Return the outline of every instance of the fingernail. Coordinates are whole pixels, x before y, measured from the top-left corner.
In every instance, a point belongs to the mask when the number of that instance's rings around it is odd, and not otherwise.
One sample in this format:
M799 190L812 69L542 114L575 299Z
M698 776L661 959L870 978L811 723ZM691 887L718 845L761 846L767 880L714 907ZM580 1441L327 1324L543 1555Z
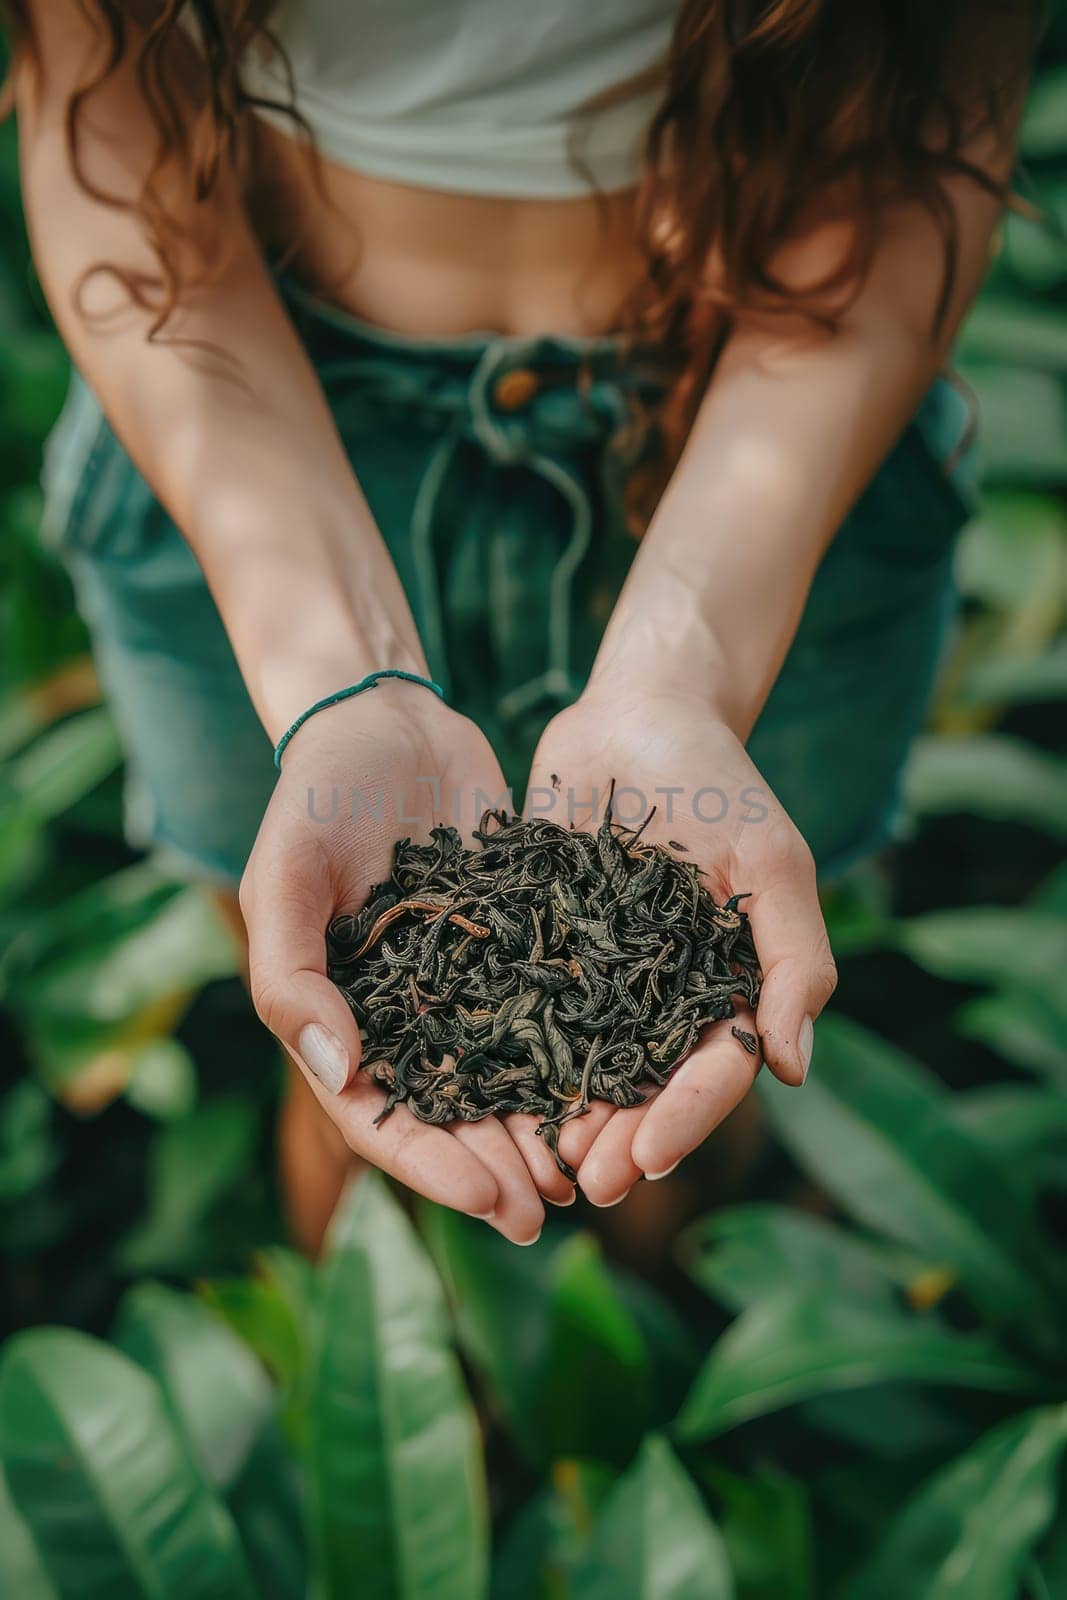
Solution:
M645 1176L648 1181L657 1181L669 1175L680 1165L681 1157L675 1163L667 1168L657 1172L646 1172Z
M542 1234L543 1229L539 1229L537 1233L533 1238L523 1241L515 1241L522 1247L528 1247L536 1244L539 1240Z
M304 1063L330 1093L339 1094L348 1081L349 1065L348 1052L340 1039L325 1026L317 1022L305 1025L298 1038L298 1051Z
M576 1200L576 1191L572 1190L568 1198L561 1200L557 1200L549 1196L545 1197L550 1204L563 1208L573 1205Z
M810 1015L805 1015L798 1037L798 1048L800 1055L804 1080L806 1081L812 1057L814 1036L813 1021Z

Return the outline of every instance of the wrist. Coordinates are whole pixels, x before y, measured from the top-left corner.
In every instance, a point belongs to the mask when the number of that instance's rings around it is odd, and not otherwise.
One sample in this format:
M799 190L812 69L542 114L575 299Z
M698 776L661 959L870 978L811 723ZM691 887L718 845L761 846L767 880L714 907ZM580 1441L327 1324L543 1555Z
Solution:
M268 736L275 745L299 714L314 702L379 670L393 668L429 677L426 660L403 588L386 548L359 493L331 508L305 506L297 519L264 513L252 523L246 506L216 520L196 538L199 549L211 555L204 567L249 694Z
M336 615L310 637L308 628L298 620L281 627L271 649L264 652L246 678L250 693L270 740L275 745L297 718L312 705L379 670L396 669L429 678L427 665L417 639L411 640L386 627L380 617L370 628L348 615ZM399 680L384 680L365 692L380 696L386 691L399 694L406 690L414 697L437 700L430 692Z
M612 715L625 714L626 708L648 707L651 703L668 703L675 709L687 707L691 716L721 722L744 743L755 722L764 697L758 691L746 693L721 641L710 631L688 628L655 629L643 626L632 631L620 629L614 640L605 639L581 699L589 705L612 706Z

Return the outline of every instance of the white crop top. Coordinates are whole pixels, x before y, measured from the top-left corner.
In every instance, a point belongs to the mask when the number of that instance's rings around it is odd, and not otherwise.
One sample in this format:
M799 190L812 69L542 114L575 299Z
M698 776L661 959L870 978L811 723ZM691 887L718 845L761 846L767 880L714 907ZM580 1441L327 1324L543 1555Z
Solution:
M534 197L565 197L588 192L588 181L571 160L569 138L582 103L657 66L666 57L677 0L283 0L270 21L292 67L297 102L327 159L383 179L454 192ZM636 179L643 134L663 90L646 87L582 119L576 147L599 187L606 191L628 187ZM243 65L245 85L252 93L285 100L285 72L275 58L256 48ZM269 120L291 133L293 121L279 112L264 111Z

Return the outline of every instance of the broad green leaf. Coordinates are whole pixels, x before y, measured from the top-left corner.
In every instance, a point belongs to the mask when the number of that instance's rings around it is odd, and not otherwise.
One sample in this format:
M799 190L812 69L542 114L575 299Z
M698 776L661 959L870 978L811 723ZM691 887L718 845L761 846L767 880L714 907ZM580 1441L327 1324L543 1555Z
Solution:
M587 1555L575 1572L572 1591L575 1600L733 1600L735 1592L725 1545L696 1488L664 1438L654 1434L647 1437L634 1464L612 1491L599 1515Z
M331 1228L323 1276L323 1331L310 1408L312 1478L325 1577L333 1595L373 1595L376 1600L480 1600L488 1584L486 1491L477 1424L449 1338L444 1299L438 1278L406 1216L376 1173L366 1171L346 1193Z
M649 1423L650 1375L648 1352L638 1324L604 1265L594 1241L588 1235L546 1236L534 1247L519 1251L493 1231L443 1207L424 1209L426 1235L450 1291L461 1344L475 1368L485 1376L519 1449L534 1467L563 1455L626 1464Z
M302 1597L308 1585L301 1505L294 1474L277 1422L274 1394L262 1365L221 1319L192 1297L159 1284L143 1283L128 1291L121 1305L113 1337L117 1346L157 1379L172 1413L208 1481L228 1499L262 1600L283 1596Z
M276 1247L257 1254L255 1277L217 1279L201 1285L201 1294L267 1367L281 1391L283 1399L282 1426L291 1444L305 1455L312 1350L318 1345L319 1315L316 1297L317 1285L309 1262L288 1251Z
M1027 157L1046 157L1067 154L1067 66L1047 67L1036 79L1030 89L1020 131L1020 149Z
M31 1533L45 1570L64 1600L144 1600L257 1600L234 1525L225 1507L205 1481L171 1419L157 1384L134 1364L106 1345L68 1329L37 1329L9 1340L0 1359L0 1458L14 1504Z
M116 769L121 759L121 749L110 713L105 707L97 707L76 714L44 732L20 755L7 765L4 800L40 823L59 815Z
M11 1203L28 1194L50 1176L61 1157L52 1129L53 1105L45 1090L33 1079L27 1078L14 1083L0 1102L0 1203Z
M931 1265L953 1268L977 1304L994 1320L1013 1319L1050 1334L1055 1321L1029 1263L1045 1261L1047 1245L1033 1218L1025 1190L984 1144L968 1133L953 1115L952 1098L935 1077L872 1033L841 1017L823 1016L817 1026L813 1068L802 1095L764 1077L759 1090L777 1133L802 1167L858 1221L913 1249Z
M1051 320L1042 314L984 307L971 319L961 348L968 357L959 361L960 373L978 393L984 424L980 437L982 468L986 481L1026 486L1059 486L1067 482L1067 409L1058 373L1067 336L1067 322L1056 314ZM1053 366L1054 372L1029 369L1002 361L995 352L1006 348L1011 340L1018 340L1021 347L1012 359L1033 361L1034 366ZM980 352L980 360L967 352Z
M619 1474L602 1463L562 1460L554 1462L547 1485L533 1495L503 1530L494 1548L491 1600L555 1600L572 1594L572 1573L584 1554L595 1519Z
M1032 1410L1001 1425L922 1486L891 1526L879 1550L849 1590L849 1600L894 1600L913 1595L933 1600L1014 1600L1030 1552L1049 1524L1056 1506L1057 1472L1067 1439L1067 1407Z
M1067 278L1067 246L1057 226L1049 221L1009 214L1004 217L1003 261L1015 277L1036 290L1054 289ZM1040 194L1037 203L1049 208L1049 197Z
M604 1264L596 1241L589 1234L573 1233L556 1249L552 1263L551 1323L542 1384L542 1400L555 1454L615 1460L640 1439L648 1425L650 1406L650 1372L647 1348L637 1323L617 1291Z
M1053 624L1060 615L1067 593L1067 515L1059 499L1047 494L992 492L986 496L979 516L963 531L957 553L956 575L962 594L1002 613L1016 613L1034 604L1048 609Z
M89 942L99 951L109 949L153 920L169 901L181 892L180 887L162 875L150 862L141 862L93 882L58 905L25 917L17 938L4 954L0 972L5 984L17 984L20 992L29 975L75 955Z
M445 1207L424 1205L419 1212L425 1238L449 1293L461 1348L475 1369L484 1376L518 1446L532 1465L545 1465L552 1455L545 1418L539 1402L550 1337L552 1288L551 1265L553 1257L547 1233L537 1245L519 1250L494 1231Z
M1028 368L1038 368L1057 375L1067 367L1067 321L1059 309L1028 296L1014 295L1010 297L988 294L977 303L966 320L957 347L960 366L985 402L989 390L1002 380L1010 385L1028 376ZM1035 405L1034 422L1040 427L1043 415L1040 403ZM1016 420L1013 432L1020 434L1026 417ZM1042 390L1036 386L1025 391L1033 397L1041 396ZM988 413L982 416L987 430L993 417Z
M144 1214L119 1246L119 1261L126 1272L137 1273L194 1270L204 1264L205 1236L214 1208L245 1174L258 1133L258 1118L254 1107L243 1101L217 1099L204 1104L188 1116L163 1124L155 1135L149 1158L148 1203Z
M1050 703L1067 700L1067 640L1035 652L985 656L969 664L954 690L956 702L965 706L1016 705ZM971 804L962 809L974 810L977 796L972 798Z
M692 1278L735 1312L788 1286L801 1283L810 1288L821 1288L834 1297L894 1302L897 1289L921 1268L914 1259L825 1219L773 1204L752 1204L724 1209L695 1224L680 1240L680 1257Z
M136 1052L125 1094L127 1101L143 1114L163 1121L189 1114L195 1109L197 1095L196 1063L190 1053L177 1039L160 1037L151 1041Z
M910 809L922 815L962 812L990 819L1023 822L1045 830L1055 837L1067 838L1067 762L1039 751L1024 741L1000 733L961 737L926 737L915 742L905 775L905 797Z
M969 1131L999 1153L1003 1159L1012 1161L1027 1185L1055 1184L1067 1188L1067 1094L1016 1085L996 1085L958 1093L955 1106L956 1117Z
M880 1461L907 1463L941 1452L947 1455L969 1437L953 1415L953 1406L926 1388L895 1382L865 1388L860 1403L849 1389L817 1396L801 1405L798 1426L831 1435L862 1451L868 1464Z
M197 885L180 891L165 901L148 919L102 953L95 943L80 946L68 959L42 970L20 985L19 1006L46 1015L55 1027L57 1019L84 1017L102 1026L118 1023L149 1003L180 991L197 989L210 980L233 975L237 971L235 945L208 894Z
M677 1435L684 1440L712 1437L745 1422L816 1396L894 1381L908 1381L1010 1392L1032 1388L1034 1379L985 1336L955 1334L931 1319L883 1307L836 1301L823 1294L790 1288L749 1308L724 1332L712 1350L675 1424Z
M60 1600L59 1593L42 1562L30 1532L11 1499L4 1474L0 1468L0 1593L11 1596L13 1600Z
M1063 974L1067 966L1067 917L1032 907L973 906L941 911L933 911L894 923L890 934L893 945L936 976L962 982L1002 984L1013 980L1054 997L1063 997Z
M1035 1553L1027 1567L1027 1580L1030 1586L1029 1592L1033 1600L1057 1600L1067 1593L1067 1518L1061 1505L1040 1547Z
M273 1417L274 1405L269 1378L255 1357L219 1318L190 1296L156 1283L146 1282L134 1286L123 1298L112 1336L114 1344L155 1377L207 1480L224 1492L231 1488L245 1465L256 1438Z
M798 1481L769 1468L744 1477L713 1466L706 1477L715 1492L718 1509L717 1516L739 1592L747 1600L813 1600L813 1560L811 1524L805 1487Z
M969 1002L957 1011L954 1019L956 1028L964 1037L980 1041L1023 1070L1037 1073L1067 1089L1067 1006L1061 1009L1047 992L1029 992L1023 985L1010 984L1003 989Z

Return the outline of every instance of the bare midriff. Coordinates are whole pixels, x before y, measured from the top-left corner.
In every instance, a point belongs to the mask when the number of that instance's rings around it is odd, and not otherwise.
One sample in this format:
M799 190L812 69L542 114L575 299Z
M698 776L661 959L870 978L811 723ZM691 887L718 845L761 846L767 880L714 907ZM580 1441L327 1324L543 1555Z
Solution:
M273 252L292 246L287 269L312 292L368 322L403 335L432 338L479 332L531 336L549 333L586 336L610 332L619 326L620 309L644 266L634 231L634 190L558 200L471 195L386 181L322 160L320 188L311 161L296 139L259 120L253 184L249 192L249 209L261 239Z

